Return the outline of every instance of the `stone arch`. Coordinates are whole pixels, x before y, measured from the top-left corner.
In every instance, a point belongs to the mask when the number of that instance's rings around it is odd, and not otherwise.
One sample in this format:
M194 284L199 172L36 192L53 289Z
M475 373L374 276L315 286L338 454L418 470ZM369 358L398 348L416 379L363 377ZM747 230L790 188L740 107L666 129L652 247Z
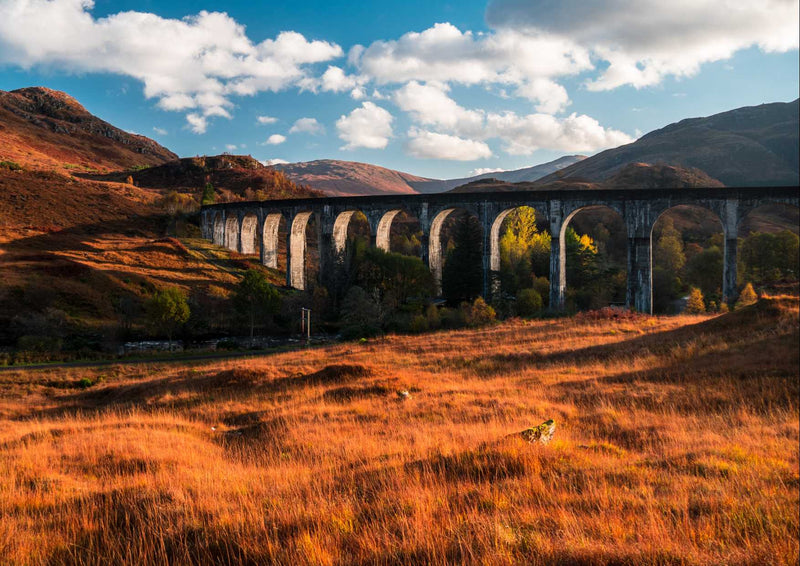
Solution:
M442 278L444 263L444 257L442 247L442 239L443 229L447 220L456 212L463 214L468 214L480 219L480 216L472 210L459 207L443 208L435 213L431 222L428 243L428 260L429 268L433 277L435 288L437 293L441 293Z
M264 266L275 269L279 269L280 231L281 224L284 219L282 213L274 212L266 215L262 230L262 248L261 261Z
M222 212L216 212L214 216L212 227L212 242L216 245L221 246L225 246L225 224Z
M700 228L695 229L695 234L701 234L705 231L717 230L711 234L721 234L721 248L720 267L711 261L704 262L704 272L711 273L721 268L716 283L721 295L716 300L730 300L731 291L726 283L727 278L731 275L735 279L736 275L734 258L733 272L728 272L731 266L727 266L726 258L728 254L736 255L736 244L735 227L726 225L719 211L703 202L679 202L658 211L649 230L649 237L651 250L650 263L651 275L657 266L657 242L653 238L667 218L683 216L681 225L694 224ZM651 278L651 302L654 311L667 312L674 309L664 305L661 295L664 291L656 273L656 278ZM692 237L690 232L689 244L699 245L701 240L699 235ZM707 301L716 289L703 289ZM681 244L686 240L686 233L681 233ZM711 250L703 250L697 253L706 253ZM684 259L689 260L693 256L689 256ZM684 253L689 251L684 249Z
M238 218L234 215L229 215L225 223L225 247L233 251L239 251L239 234L240 232Z
M287 282L289 286L302 291L308 287L308 279L307 275L308 263L309 247L307 239L307 231L310 221L314 215L314 211L304 211L296 214L292 220L290 228L288 249L289 259L287 273ZM319 232L319 227L317 224L317 232ZM318 261L322 258L317 258Z
M630 253L628 237L624 214L620 207L613 204L588 204L579 206L570 211L565 217L558 231L557 239L558 251L558 265L553 265L554 255L551 247L551 275L554 268L559 270L557 279L559 283L558 296L563 306L569 284L567 275L568 271L566 241L567 230L579 214L602 214L609 211L612 216L607 216L604 225L608 234L608 239L600 240L597 233L591 234L592 230L580 229L576 231L587 233L593 240L599 251L603 251L603 246L613 241L613 249L606 249L605 254L607 261L616 266L619 272L625 272L625 277L616 288L608 287L603 290L610 291L610 296L604 297L591 297L589 303L575 306L586 308L595 308L612 304L628 304L629 258ZM598 226L598 222L594 219L588 223L594 230ZM551 282L551 301L553 294L553 287ZM551 246L557 245L554 241Z
M502 227L509 215L514 211L524 207L530 208L534 211L537 221L537 225L540 224L539 219L545 217L544 211L539 207L523 204L503 209L494 219L491 223L489 230L489 255L488 262L489 266L490 290L493 293L500 289L499 277L499 273L501 269L501 256L500 243ZM549 277L549 273L539 273L540 276L545 275Z
M250 255L260 253L261 241L258 232L258 216L253 213L246 213L241 222L240 236L239 240L242 254Z
M357 219L363 220L363 221L369 229L369 223L365 215L360 210L349 210L341 212L337 215L334 221L332 239L334 255L338 256L344 253L346 247L348 235L348 229L350 228L352 220Z
M375 243L378 248L386 252L390 252L401 253L418 257L420 256L427 257L427 246L422 244L424 237L422 233L422 225L418 218L402 207L384 212L377 223ZM402 250L392 250L392 231L395 230L396 236L398 229L403 230L404 225L406 229L406 233L409 225L415 225L418 236L418 241L416 245L409 241L410 246ZM411 236L416 236L412 232ZM414 248L418 245L418 249Z
M380 218L376 232L376 247L386 252L391 252L391 226L396 216L403 211L400 209L386 211Z

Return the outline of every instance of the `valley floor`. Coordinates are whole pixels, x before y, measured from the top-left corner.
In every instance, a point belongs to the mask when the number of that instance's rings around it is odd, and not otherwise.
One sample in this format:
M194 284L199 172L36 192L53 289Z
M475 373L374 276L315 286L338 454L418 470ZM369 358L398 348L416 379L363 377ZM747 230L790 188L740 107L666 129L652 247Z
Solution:
M489 328L387 338L238 361L9 372L0 374L0 557L13 564L277 563L282 564L797 564L800 486L799 328L797 298L779 297L718 317L651 317L621 313L589 313L557 320L511 321ZM511 434L551 418L558 426L551 444L530 444Z

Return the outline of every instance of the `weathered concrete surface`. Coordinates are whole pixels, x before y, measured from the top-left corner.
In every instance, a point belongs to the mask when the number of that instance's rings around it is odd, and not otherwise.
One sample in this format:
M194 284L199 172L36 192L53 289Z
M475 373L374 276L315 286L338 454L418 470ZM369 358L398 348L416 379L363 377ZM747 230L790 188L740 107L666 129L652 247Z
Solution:
M563 309L566 288L565 231L575 214L589 207L604 206L620 214L626 226L628 242L627 306L642 312L652 312L652 229L660 215L677 205L692 205L708 209L720 219L725 237L723 291L725 302L736 299L736 265L738 228L745 216L759 206L770 203L780 203L796 206L800 205L800 189L796 187L701 188L700 189L630 189L578 191L529 191L494 193L446 193L426 195L400 195L281 200L277 201L227 203L203 207L201 211L201 233L215 243L243 253L260 253L264 265L276 268L280 220L284 219L289 229L287 252L287 285L300 289L306 288L306 227L311 217L315 217L320 251L320 276L332 269L337 252L343 250L349 222L357 210L365 214L370 225L372 245L389 250L392 223L401 210L418 219L422 233L421 259L429 266L437 284L441 283L442 255L441 228L446 218L455 210L462 210L478 218L483 228L484 254L484 294L488 295L499 267L499 239L502 220L514 207L529 206L548 219L552 239L550 269L550 307L554 310Z

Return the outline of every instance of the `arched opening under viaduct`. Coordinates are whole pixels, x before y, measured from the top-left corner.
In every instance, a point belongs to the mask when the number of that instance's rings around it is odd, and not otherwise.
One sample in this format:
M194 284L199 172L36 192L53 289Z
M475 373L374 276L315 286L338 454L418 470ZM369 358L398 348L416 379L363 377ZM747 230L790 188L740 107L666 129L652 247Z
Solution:
M483 242L482 228L476 212L454 207L441 210L436 213L431 221L429 238L428 261L436 292L440 295L444 290L444 272L448 257L457 245L457 231L459 226L468 223L469 227L464 229L468 229L480 233L480 241ZM474 265L467 265L461 266L464 271L460 274L463 279L472 279L475 274L473 270L480 272L480 278L483 278L483 262L477 258ZM478 257L483 256L483 250L481 249Z
M284 215L278 212L274 212L266 215L264 220L264 224L262 230L262 246L261 261L263 265L269 268L285 271L287 270L288 225Z
M562 224L559 238L563 296L567 310L574 311L600 308L612 305L622 306L626 304L628 265L628 243L626 226L621 212L609 206L583 206L569 214Z
M371 232L368 220L364 213L358 210L349 210L341 213L335 218L333 229L333 252L337 260L343 260L349 246L352 246L358 240L362 241L362 245L369 245L370 241Z
M489 291L495 298L498 294L515 296L523 289L533 288L539 293L545 306L549 298L550 235L546 215L529 205L503 210L492 222L489 239L489 264L490 274Z
M295 289L302 290L308 289L317 281L320 270L320 225L315 213L307 211L297 213L292 220L289 238L289 268L287 272L287 284Z
M261 238L258 237L258 216L253 213L248 213L243 218L241 223L240 242L241 253L247 255L259 254L261 246Z
M421 257L423 242L423 233L418 219L402 209L396 209L386 212L380 219L376 232L376 246L384 251L417 257Z
M230 215L225 222L225 231L224 246L231 250L238 252L239 250L239 234L240 232L238 218L234 215Z
M726 238L720 217L710 209L697 205L676 205L662 212L654 223L651 232L653 313L681 313L686 305L686 298L692 288L698 288L702 292L707 310L717 311L723 299Z

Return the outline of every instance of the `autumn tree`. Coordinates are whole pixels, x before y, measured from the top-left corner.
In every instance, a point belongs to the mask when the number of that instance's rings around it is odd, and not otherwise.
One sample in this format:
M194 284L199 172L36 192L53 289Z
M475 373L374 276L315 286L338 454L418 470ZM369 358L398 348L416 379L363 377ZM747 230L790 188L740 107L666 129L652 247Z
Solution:
M213 185L208 181L203 188L202 192L201 201L201 205L205 206L206 205L214 204L215 200L215 193Z
M736 301L735 308L737 309L757 303L758 297L754 289L752 284L748 282L743 289L739 296L738 300Z
M151 328L156 332L167 332L170 352L172 349L172 335L189 319L190 311L184 291L174 287L170 287L156 292L146 303L147 320Z
M703 294L701 290L696 287L692 287L689 296L684 312L688 314L701 314L706 311Z
M250 338L253 339L256 320L262 320L277 313L280 308L280 296L276 288L270 284L262 272L251 268L245 274L243 278L237 285L234 291L233 299L234 307L239 314L249 320L250 332Z
M502 288L506 292L514 294L520 289L529 286L532 279L533 270L531 250L538 235L534 208L524 206L512 210L508 215L504 223L506 227L499 241L500 261L500 279Z

